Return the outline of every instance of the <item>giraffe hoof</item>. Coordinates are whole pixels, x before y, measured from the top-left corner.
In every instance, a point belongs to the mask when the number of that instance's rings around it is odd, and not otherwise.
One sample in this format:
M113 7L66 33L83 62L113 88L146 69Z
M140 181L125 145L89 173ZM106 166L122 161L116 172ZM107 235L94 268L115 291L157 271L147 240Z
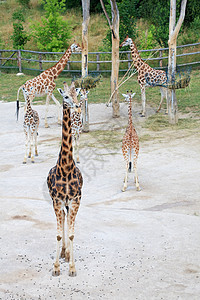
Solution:
M49 128L49 126L46 122L45 124L45 128Z
M26 161L23 161L23 164L26 164Z
M140 187L136 187L137 192L138 191L141 191L141 188Z
M34 159L33 161L30 162L35 163Z
M60 275L60 270L53 270L52 272L52 276L56 277Z
M76 267L71 267L73 268L70 268L69 272L69 276L72 277L78 276L77 275L76 271L75 268Z

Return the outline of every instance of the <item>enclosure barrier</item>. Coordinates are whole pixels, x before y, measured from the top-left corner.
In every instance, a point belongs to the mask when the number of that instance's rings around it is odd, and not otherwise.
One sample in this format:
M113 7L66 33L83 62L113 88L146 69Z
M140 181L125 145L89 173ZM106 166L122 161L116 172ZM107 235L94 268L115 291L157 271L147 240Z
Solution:
M42 52L26 50L4 50L0 49L0 69L4 70L9 69L17 69L18 72L35 71L39 73L45 70L50 67L54 64L60 59L64 52ZM177 46L177 66L181 67L183 66L196 65L200 64L200 51L190 52L197 47L198 51L200 43L195 43L179 46ZM89 73L95 72L100 73L111 72L111 52L89 52L88 55L89 59L88 64ZM145 62L146 57L151 63L152 67L163 69L167 67L168 59L168 52L169 48L161 48L159 49L138 50ZM81 67L81 53L73 53L70 61L68 61L66 66L63 72L72 73L80 73ZM131 65L132 61L131 55L131 51L120 51L120 67L119 72L126 72ZM186 47L191 47L191 50L188 54ZM45 57L49 58L54 57L54 60L50 59L45 59ZM30 64L34 64L31 68ZM185 53L178 53L183 52Z

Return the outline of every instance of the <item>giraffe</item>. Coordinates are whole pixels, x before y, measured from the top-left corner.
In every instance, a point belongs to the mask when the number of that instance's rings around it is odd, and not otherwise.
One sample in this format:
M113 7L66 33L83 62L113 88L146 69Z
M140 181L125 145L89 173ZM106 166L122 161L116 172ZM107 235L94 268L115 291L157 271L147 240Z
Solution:
M54 81L62 71L67 63L73 51L74 52L79 52L81 51L81 47L77 44L74 42L66 51L59 61L53 66L50 68L46 70L36 77L32 79L27 81L18 89L17 96L17 107L19 107L18 102L19 104L19 93L22 88L30 89L30 87L33 87L32 91L32 95L33 95L32 99L33 101L34 97L38 97L42 96L46 94L47 95L46 100L45 124L45 128L49 127L47 120L47 118L49 103L50 99L52 98L58 108L58 123L61 123L60 116L61 107L62 107L59 102L55 97L53 94L54 88L55 90L56 85ZM18 116L18 111L17 114Z
M74 145L74 149L76 149L76 162L79 163L80 163L79 154L79 141L80 135L82 131L83 127L82 114L82 106L84 102L88 100L87 97L87 96L89 92L85 88L81 88L83 89L80 89L80 99L79 104L76 104L73 111L71 116L72 124L72 137Z
M162 87L161 85L167 83L167 79L166 72L162 70L156 70L150 67L147 63L142 60L140 56L136 46L132 39L127 36L123 42L121 43L120 48L124 46L130 46L132 57L134 63L134 67L138 70L138 75L137 79L140 86L142 99L142 111L141 115L144 117L146 113L146 100L145 87L156 85L160 85L161 99L160 103L158 107L157 112L159 112L160 111L163 100L165 97L167 100L167 88ZM166 114L168 114L168 101L167 104L167 109Z
M32 148L33 146L33 138L35 138L35 156L38 156L37 143L37 138L39 123L39 116L37 112L38 111L33 110L31 106L32 88L31 86L30 90L30 94L29 96L29 91L24 88L23 87L23 92L26 96L27 105L26 108L26 112L24 116L24 124L23 124L26 140L25 147L26 145L26 150L23 162L25 165L27 161L28 146L30 147L29 149L29 153L28 157L32 157L31 158L32 163L34 163L34 157Z
M76 215L80 204L81 196L81 190L83 182L82 176L80 170L77 168L73 159L73 154L70 111L74 104L73 99L68 91L64 91L61 89L57 89L63 98L63 110L62 133L62 141L59 156L56 164L49 172L47 179L47 183L50 195L53 201L53 205L57 221L57 251L52 276L56 276L60 275L60 270L59 257L61 238L62 240L62 244L61 257L66 259L69 263L69 276L76 276L76 272L73 253L74 228ZM67 223L68 227L67 234L67 246L65 242L65 214L67 214Z
M137 133L133 125L132 118L132 100L135 94L134 92L132 95L132 91L128 92L127 90L127 94L121 94L125 97L125 101L127 101L129 105L128 106L128 125L126 129L126 131L123 137L122 146L122 151L124 158L126 162L126 173L124 181L124 185L122 189L123 193L127 188L128 174L128 172L131 172L132 159L133 161L133 166L135 174L135 179L136 187L137 191L140 191L139 183L138 179L137 170L137 160L139 152L139 141Z

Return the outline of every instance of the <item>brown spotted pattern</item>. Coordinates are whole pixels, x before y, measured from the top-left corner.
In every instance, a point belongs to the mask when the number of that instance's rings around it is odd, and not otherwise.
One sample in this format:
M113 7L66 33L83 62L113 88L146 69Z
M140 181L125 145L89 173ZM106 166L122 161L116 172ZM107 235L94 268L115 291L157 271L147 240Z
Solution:
M73 254L73 249L74 227L76 215L80 204L81 196L81 190L83 182L82 176L80 170L77 168L73 159L72 135L71 126L71 108L68 103L65 102L65 96L67 100L70 98L69 93L63 91L63 112L62 135L62 140L61 147L57 163L49 172L47 179L48 186L50 195L53 201L53 205L56 216L57 222L57 256L54 265L53 275L60 275L59 252L60 240L62 239L62 246L61 257L65 257L66 260L69 261L69 276L75 276L76 272ZM67 223L68 227L67 232L67 246L65 243L65 216L67 213Z
M37 112L38 111L33 110L31 106L31 102L32 96L27 90L23 88L24 95L25 93L26 95L27 104L26 111L24 117L24 124L23 124L26 140L25 147L26 145L26 150L23 163L25 164L27 162L27 158L28 148L29 146L29 152L28 157L30 157L32 162L33 163L34 163L34 159L33 150L32 148L34 144L34 139L35 141L35 156L38 156L37 143L37 138L39 123L39 116Z
M126 173L124 181L124 185L121 191L125 191L127 187L128 176L128 172L131 172L132 161L135 174L136 190L140 190L137 172L137 160L139 152L139 139L136 131L133 125L132 118L132 99L134 95L135 94L131 94L131 92L127 92L127 94L123 95L128 103L128 125L124 134L122 144L122 151L124 159L126 162Z
M134 64L134 66L137 70L138 74L137 79L140 86L142 99L142 116L145 116L146 112L146 100L145 87L147 87L160 86L161 95L161 99L157 112L160 110L163 100L165 97L167 100L167 89L161 86L163 84L166 84L167 80L167 77L165 71L161 70L156 70L150 67L147 63L142 60L140 56L136 46L132 39L127 36L123 42L121 43L120 47L126 46L130 46L131 51L132 55L132 59ZM167 109L167 114L168 112L168 107Z
M49 103L51 97L58 107L58 121L60 124L60 110L61 106L59 102L55 97L53 94L54 88L55 90L56 85L54 81L59 75L62 71L67 63L73 51L77 51L79 52L81 51L81 47L77 44L73 43L67 50L61 58L55 65L41 73L41 74L34 78L25 82L18 90L17 97L17 102L19 99L19 93L22 88L29 89L32 87L32 100L36 97L40 97L46 95L47 95L46 100L46 106L45 123L45 127L48 127L47 119L47 115ZM26 102L26 97L25 100Z

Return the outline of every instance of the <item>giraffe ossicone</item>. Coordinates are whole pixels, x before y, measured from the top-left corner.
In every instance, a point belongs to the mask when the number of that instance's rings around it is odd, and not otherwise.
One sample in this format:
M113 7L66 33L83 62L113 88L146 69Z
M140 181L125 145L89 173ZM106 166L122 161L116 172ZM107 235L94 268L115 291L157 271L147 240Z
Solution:
M32 93L32 100L36 97L40 97L46 95L46 102L45 123L45 127L49 127L47 120L48 109L49 107L49 102L51 98L55 103L58 109L58 123L61 124L61 114L62 106L58 100L57 100L53 94L53 92L56 86L55 81L55 80L63 70L69 59L73 51L74 52L81 52L82 48L79 44L73 43L65 52L63 56L61 58L55 65L41 73L41 74L34 78L25 82L18 90L17 95L17 115L18 117L19 104L18 106L19 100L19 94L23 87L27 89L33 88ZM26 102L26 97L24 97L25 99L25 104Z
M150 67L147 63L142 60L140 56L136 46L132 39L127 36L121 44L120 47L129 46L131 50L132 58L135 67L138 73L137 79L140 86L141 91L142 105L142 111L141 115L144 117L146 113L146 98L145 87L150 87L159 86L160 88L161 95L161 99L160 103L156 112L159 112L164 98L167 100L167 88L163 87L162 85L167 83L167 79L166 72L162 70L157 70ZM168 101L167 104L167 108L166 113L168 113Z
M72 96L74 87L72 86L66 89L57 89L63 98L63 110L62 133L62 141L58 159L56 164L49 172L47 179L47 183L52 200L57 222L57 247L56 258L53 269L53 275L56 276L60 275L60 268L59 257L61 240L62 244L61 257L65 258L69 263L69 276L76 276L76 271L74 259L73 248L74 232L75 220L79 207L81 199L81 191L83 183L81 172L76 166L73 157L72 135L71 124L71 110L75 104ZM65 241L65 215L67 215L67 245Z

